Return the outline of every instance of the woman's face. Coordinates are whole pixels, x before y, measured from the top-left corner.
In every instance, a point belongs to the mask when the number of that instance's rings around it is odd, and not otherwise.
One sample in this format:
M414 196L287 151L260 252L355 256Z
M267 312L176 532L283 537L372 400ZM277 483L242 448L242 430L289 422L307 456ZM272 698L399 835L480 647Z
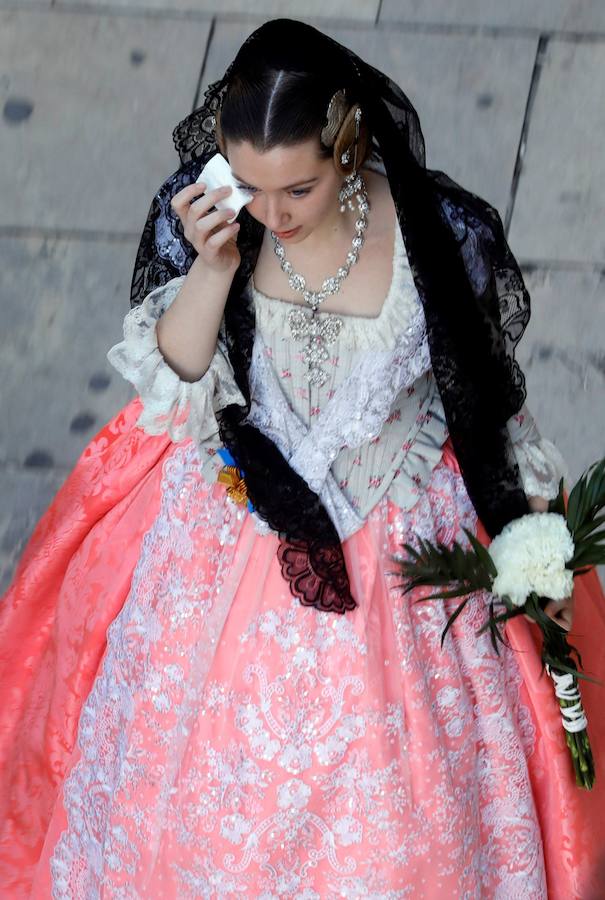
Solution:
M333 220L339 208L338 194L344 177L336 171L331 157L326 159L320 158L317 139L311 139L291 146L278 146L266 152L259 152L248 142L227 142L228 160L238 184L253 194L254 198L246 207L250 214L284 241L299 243L320 225Z

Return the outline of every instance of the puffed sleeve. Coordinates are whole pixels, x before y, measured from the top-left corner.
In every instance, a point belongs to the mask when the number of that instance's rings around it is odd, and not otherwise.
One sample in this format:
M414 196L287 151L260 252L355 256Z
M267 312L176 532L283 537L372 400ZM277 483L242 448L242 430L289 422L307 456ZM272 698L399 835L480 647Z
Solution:
M569 475L566 463L558 448L550 441L542 437L526 404L524 404L517 414L507 421L507 425L516 459L519 466L524 489L527 496L539 496L549 500L557 496L560 478L563 477L567 481Z
M107 354L108 361L125 379L132 383L144 405L137 424L149 434L157 435L166 432L175 443L188 437L199 443L218 433L217 411L231 404L245 405L245 400L237 385L222 337L219 333L216 350L209 367L200 379L194 382L185 381L170 367L159 350L156 331L157 322L176 297L186 276L178 276L147 294L142 303L132 308L125 317L123 328L124 340L112 347Z

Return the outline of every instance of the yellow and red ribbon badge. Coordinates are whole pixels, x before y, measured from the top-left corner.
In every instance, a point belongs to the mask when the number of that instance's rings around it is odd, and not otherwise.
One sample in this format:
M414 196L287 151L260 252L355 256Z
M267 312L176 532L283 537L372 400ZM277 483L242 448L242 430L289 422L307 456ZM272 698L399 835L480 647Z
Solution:
M244 472L238 468L230 452L227 448L220 448L217 452L225 464L218 473L218 482L227 485L227 493L229 497L239 504L243 504L247 503L250 513L255 509L248 498L247 487L244 478Z

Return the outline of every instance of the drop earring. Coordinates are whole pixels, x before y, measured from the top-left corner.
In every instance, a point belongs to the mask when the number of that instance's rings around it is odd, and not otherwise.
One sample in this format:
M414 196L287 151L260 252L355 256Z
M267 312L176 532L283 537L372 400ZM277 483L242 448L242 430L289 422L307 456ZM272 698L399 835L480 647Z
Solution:
M361 109L358 105L354 115L355 129L353 169L351 173L347 175L338 196L340 203L340 212L344 213L347 207L354 212L354 207L352 197L357 194L356 199L360 214L365 215L369 210L369 206L364 183L361 177L357 172L357 153L359 138L361 115ZM341 155L341 163L346 166L349 162L351 157L351 148L349 147Z
M343 187L339 193L340 209L341 214L346 212L346 207L345 202L344 183ZM349 148L341 154L341 164L346 165L350 162L350 150Z
M346 180L343 187L339 193L340 208L340 212L344 213L346 210L345 200L347 199L345 196L345 188ZM350 160L350 147L346 151L341 154L341 165L347 165Z

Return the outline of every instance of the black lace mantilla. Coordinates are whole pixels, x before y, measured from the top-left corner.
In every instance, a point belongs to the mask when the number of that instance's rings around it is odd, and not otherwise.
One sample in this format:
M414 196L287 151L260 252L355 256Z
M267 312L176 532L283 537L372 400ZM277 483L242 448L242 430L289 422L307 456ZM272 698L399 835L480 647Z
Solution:
M208 86L202 106L177 125L172 135L182 165L163 183L152 201L139 246L132 280L131 305L139 304L151 290L188 271L196 255L169 204L173 195L197 178L204 164L217 150L214 134L214 115L234 73L247 70L259 60L272 60L276 68L323 71L327 96L342 87L359 100L373 135L373 158L382 161L388 177L411 268L426 319L432 366L442 399L450 435L470 499L488 533L493 537L511 520L529 512L506 423L525 401L525 380L513 354L530 318L530 300L519 267L508 245L498 211L441 172L426 169L423 137L416 111L402 90L388 77L327 36L304 23L283 19L267 22L250 35L221 80ZM320 498L288 464L271 440L244 421L250 407L249 373L255 326L247 284L256 264L264 227L243 210L238 241L242 262L234 278L225 309L224 324L229 357L247 406L231 405L219 413L220 438L246 476L247 492L258 514L280 535L278 558L293 595L319 610L343 613L355 607L338 534Z

